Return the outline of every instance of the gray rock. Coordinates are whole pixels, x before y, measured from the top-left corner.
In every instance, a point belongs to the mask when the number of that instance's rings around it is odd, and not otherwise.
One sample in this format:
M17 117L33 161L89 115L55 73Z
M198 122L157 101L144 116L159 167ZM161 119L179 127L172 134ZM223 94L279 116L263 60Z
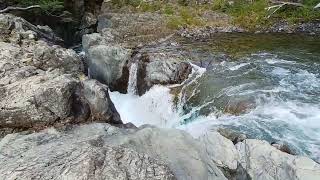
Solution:
M174 60L170 60L170 59L166 61L160 60L153 61L148 64L146 68L146 83L150 86L154 84L171 84L180 83L188 77L192 70L191 66L187 63L183 62L177 62Z
M32 128L37 128L41 126L46 126L54 123L55 121L67 118L71 111L71 97L78 85L78 81L77 81L68 75L60 75L59 73L53 72L29 77L23 80L12 83L0 88L2 92L0 95L0 105L1 109L0 114L0 126L5 127Z
M290 147L288 143L282 141L278 141L276 142L272 142L271 145L281 151L289 154L295 155L297 154L294 150L294 149Z
M181 55L170 51L165 51L157 46L157 51L148 49L142 49L141 52L134 57L135 61L138 61L139 65L138 71L137 88L139 95L143 95L147 91L154 85L159 84L165 85L170 84L177 84L181 83L188 78L192 71L192 66L186 62L188 59Z
M110 123L117 124L121 124L122 122L119 115L110 98L108 92L108 88L107 86L102 84L95 80L86 80L82 82L83 86L83 91L82 93L84 97L87 101L90 107L91 113L91 121L112 122Z
M295 156L282 152L269 144L269 143L265 141L250 139L248 139L235 145L239 152L241 165L245 168L251 179L255 179L259 180L261 179L276 180L306 180L304 179L312 180L316 180L320 179L320 165L310 159L306 157L299 156Z
M61 48L61 47L56 45L50 46L46 43L42 41L37 41L35 45L33 46L28 45L24 50L26 51L24 52L23 53L25 57L28 52L34 52L31 56L32 60L28 63L31 65L43 70L56 69L60 69L64 71L64 73L76 73L83 72L83 64L80 58L76 53L76 52L70 49Z
M319 179L320 165L307 158L285 154L264 141L248 139L236 145L238 152L235 152L232 142L215 132L210 132L198 140L193 138L185 132L173 129L161 129L147 125L136 129L123 129L105 124L94 123L86 125L65 127L61 129L47 129L41 132L27 135L21 133L8 135L0 141L0 176L4 179L109 179L175 179L175 178L184 180L193 179L226 179L217 165L221 168L235 168L233 159L237 159L237 153L239 153L239 163L236 172L227 178L232 179ZM229 155L235 158L228 157Z
M48 129L41 132L28 135L12 134L7 136L0 141L0 179L64 179L68 180L75 179L89 179L122 180L174 180L175 178L171 171L164 163L144 154L131 149L120 147L111 147L105 143L101 135L107 135L108 131L109 125L96 124L82 127L76 130L68 132L59 132L54 129Z
M1 87L0 102L0 126L10 128L28 128L37 129L58 123L63 123L94 121L100 121L118 124L122 122L119 115L110 99L108 92L108 88L94 80L86 80L82 82L83 86L80 85L80 81L67 74L61 74L58 72L50 72L39 75L35 75L5 86Z
M104 38L105 37L103 37L98 33L93 33L91 34L87 34L82 37L82 45L83 49L87 54L89 49L89 48L96 45L102 45L107 43Z
M0 76L1 78L5 77L10 78L10 77L15 78L12 74L15 71L19 71L19 69L24 67L31 66L41 71L45 71L55 69L59 69L63 73L82 74L83 68L83 64L81 60L78 56L73 50L62 48L59 46L54 45L52 46L45 42L40 40L39 41L29 40L20 45L20 46L14 43L10 43L0 42L0 66L3 66L4 69L0 70L1 75ZM3 80L0 84L4 84Z
M240 132L230 129L223 128L219 128L217 131L223 136L230 140L235 144L239 143L237 142L241 142L246 139L247 139L247 136L244 134Z
M114 144L133 148L140 152L148 154L151 156L161 160L168 164L168 165L178 179L185 180L191 180L195 179L200 180L211 180L226 179L223 174L219 169L212 161L206 152L204 147L188 134L182 131L173 129L160 129L158 128L145 126L140 130L135 133L126 135L117 136L113 136L111 143Z
M80 29L80 36L82 36L86 34L93 33L95 32L97 21L97 16L90 12L85 12L87 13L84 13L83 17L82 17L79 29Z
M127 86L127 80L128 76L123 70L131 55L131 50L122 47L118 45L96 45L98 46L93 46L88 49L87 57L89 70L88 74L92 78L96 79L103 83L107 85L113 90L117 90L114 86L118 86L123 83L121 79L125 76L126 79L123 86Z
M232 142L228 139L224 137L217 132L213 131L209 131L204 135L200 137L200 141L204 144L209 157L220 167L224 169L228 169L232 171L236 171L238 163L239 157L238 152Z

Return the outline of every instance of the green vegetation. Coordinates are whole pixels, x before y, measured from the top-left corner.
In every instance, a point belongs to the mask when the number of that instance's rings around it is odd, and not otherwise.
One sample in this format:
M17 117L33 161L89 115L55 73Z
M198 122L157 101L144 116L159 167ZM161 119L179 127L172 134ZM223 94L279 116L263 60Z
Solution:
M187 27L202 26L206 25L206 22L199 16L198 12L190 9L186 7L181 7L175 13L171 14L166 14L169 15L167 24L169 28L176 29L180 27Z
M64 7L64 1L62 0L14 0L15 4L17 4L17 6L24 6L39 5L41 6L43 10L52 12L57 11L59 11L63 9Z
M267 7L272 6L269 2L269 0L254 0L251 2L247 0L237 0L233 1L227 0L215 0L212 4L198 5L188 5L187 0L177 0L176 3L169 3L164 0L160 0L151 2L146 2L142 0L112 0L112 3L115 7L120 8L126 7L132 11L141 12L156 12L167 15L168 19L167 24L169 28L175 29L181 27L207 26L220 24L224 22L217 22L217 19L212 20L203 18L203 14L207 12L215 12L226 13L232 17L232 23L239 26L249 29L249 30L268 26L280 20L286 20L290 23L307 22L320 19L320 11L312 8L318 3L319 0L304 0L302 3L304 7L292 6L285 6L272 13L276 9L267 10Z
M275 9L271 9L269 12L266 8L272 5L266 0L257 0L251 3L244 0L236 1L235 4L224 9L219 9L234 17L234 23L241 26L249 29L253 29L257 26L267 26L277 21L282 20L286 20L290 23L304 22L308 22L314 20L320 19L320 11L312 9L316 3L311 3L315 0L305 0L302 7L298 7L288 6L280 8L279 10L272 14Z

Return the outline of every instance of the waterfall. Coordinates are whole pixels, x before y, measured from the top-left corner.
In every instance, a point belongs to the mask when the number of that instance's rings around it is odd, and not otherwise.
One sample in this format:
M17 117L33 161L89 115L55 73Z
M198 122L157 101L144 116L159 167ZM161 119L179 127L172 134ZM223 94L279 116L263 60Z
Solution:
M127 90L128 94L133 94L133 95L137 94L137 75L138 67L138 63L132 63L130 68L129 75L128 86Z

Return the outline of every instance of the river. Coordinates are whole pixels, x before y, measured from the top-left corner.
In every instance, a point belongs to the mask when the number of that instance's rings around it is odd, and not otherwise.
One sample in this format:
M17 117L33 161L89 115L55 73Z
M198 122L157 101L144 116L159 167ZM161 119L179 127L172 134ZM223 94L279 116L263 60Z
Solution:
M190 59L194 65L192 77L181 85L165 86L154 86L147 93L140 97L133 94L121 94L117 92L110 93L112 99L124 122L131 122L138 126L145 124L150 124L161 127L184 129L196 137L204 133L211 128L224 127L243 132L250 138L264 139L270 142L283 142L289 145L297 154L306 155L319 162L320 158L320 44L319 37L313 36L292 35L238 34L219 34L205 41L194 41L183 39L178 40L179 44L190 54ZM177 88L179 93L174 93Z

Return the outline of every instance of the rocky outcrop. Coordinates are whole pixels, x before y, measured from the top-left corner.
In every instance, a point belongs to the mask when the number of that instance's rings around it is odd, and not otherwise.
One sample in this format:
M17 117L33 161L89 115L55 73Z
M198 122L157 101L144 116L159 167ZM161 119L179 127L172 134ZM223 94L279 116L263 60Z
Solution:
M50 125L91 121L100 121L114 123L121 123L119 115L115 109L108 95L108 88L94 80L87 81L83 73L83 63L77 54L72 50L63 48L57 45L52 45L47 36L43 34L39 28L30 24L21 18L6 14L0 16L0 54L0 128L5 130L3 132L13 132L9 129L31 129L35 130L43 128Z
M247 139L242 142L240 142L235 146L239 152L241 165L245 168L251 179L271 179L269 180L283 179L302 180L306 179L311 180L315 180L320 178L320 165L308 158L299 156L295 156L282 152L269 144L268 142L264 141L251 139Z
M136 150L122 147L112 147L107 144L103 136L107 136L111 132L112 126L105 124L93 124L81 127L71 131L63 132L59 132L54 129L48 129L42 132L28 135L16 134L9 135L2 139L0 143L0 164L2 165L0 169L0 175L2 179L89 179L141 180L172 180L176 179L166 164L153 158L146 154L137 152Z

